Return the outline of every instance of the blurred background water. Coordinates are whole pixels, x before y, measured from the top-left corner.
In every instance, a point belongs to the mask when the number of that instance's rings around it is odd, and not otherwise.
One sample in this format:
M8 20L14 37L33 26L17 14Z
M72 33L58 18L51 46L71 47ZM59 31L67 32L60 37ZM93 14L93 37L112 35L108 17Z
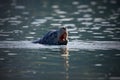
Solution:
M120 31L120 0L0 0L0 80L28 80L26 79L33 80L120 80L120 62L119 64L120 58L120 35L119 37ZM67 46L48 46L36 44L32 44L31 41L35 40L43 36L47 31L57 29L63 26L70 26L67 27L69 34L69 42ZM68 47L67 53L70 53L67 56L63 55L64 51L62 51Z

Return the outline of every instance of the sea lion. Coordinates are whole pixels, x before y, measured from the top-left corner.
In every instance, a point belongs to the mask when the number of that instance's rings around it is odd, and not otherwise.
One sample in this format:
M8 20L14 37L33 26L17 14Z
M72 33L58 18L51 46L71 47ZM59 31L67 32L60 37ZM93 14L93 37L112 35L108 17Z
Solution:
M33 41L33 43L36 43L50 45L67 45L68 41L68 33L67 28L63 27L59 29L54 31L50 31L43 36L44 37L36 41Z

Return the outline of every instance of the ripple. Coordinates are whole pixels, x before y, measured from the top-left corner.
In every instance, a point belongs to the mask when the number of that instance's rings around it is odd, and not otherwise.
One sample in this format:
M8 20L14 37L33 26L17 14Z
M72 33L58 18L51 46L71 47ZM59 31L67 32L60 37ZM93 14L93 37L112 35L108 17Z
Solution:
M84 29L79 29L79 32L86 32L86 30Z
M17 25L22 23L22 21L16 20L9 20L11 21L7 21L12 25Z
M102 64L94 64L94 66L98 67L102 66Z
M93 15L89 14L84 14L84 16L82 17L89 18L93 18L91 16Z
M72 13L74 14L72 15L77 15L81 13L77 11Z
M70 39L78 39L80 37L78 36L69 36Z
M35 37L29 36L25 37L25 38L29 39L33 39Z
M0 31L0 33L6 34L10 34L14 32L13 31L9 31L5 32L6 31L2 32L4 31Z
M62 54L61 56L65 57L70 56L69 54Z
M34 64L45 65L50 65L59 66L60 64L59 63L47 62L42 62L38 61L40 62L34 62Z
M13 20L17 20L19 18L15 17L11 17L8 19Z
M45 20L49 20L53 19L53 17L45 17Z
M89 3L93 6L95 6L97 3L98 2L92 1Z
M52 5L52 8L57 9L55 8L59 8L59 6L57 5Z
M108 35L108 37L112 37L113 39L114 35Z
M5 22L9 20L9 18L6 18L2 19L1 17L0 22Z
M120 56L120 54L115 54L115 56Z
M98 9L107 9L107 7L105 6L97 6Z
M68 31L74 31L78 29L75 27L71 27L73 28L69 28Z
M111 15L109 18L110 20L114 20L117 19L119 14L115 15Z
M16 53L8 53L9 57L10 56L18 55Z
M89 31L91 30L87 31L89 33L93 33L93 31Z
M20 30L15 30L12 32L17 33L22 33L24 31Z
M32 35L37 33L33 32L29 32L29 34L33 34Z
M36 25L44 23L48 20L44 19L35 19L35 21L34 21L30 24Z
M30 13L26 11L21 13L24 15L28 15Z
M99 11L100 14L102 14L106 11Z
M0 34L1 37L4 36L6 37L10 35L8 34Z
M77 1L72 2L73 5L78 5L80 3Z
M81 24L88 26L92 25L94 23L92 22L82 22Z
M63 15L59 15L60 18L65 18L67 16Z
M120 31L116 31L117 35L118 33L119 35Z
M18 5L14 7L16 8L14 9L25 9L25 6L20 5Z
M5 60L5 58L0 58L0 61Z
M105 36L92 36L95 38L105 38Z
M57 9L54 11L58 14L67 14L67 12L66 11L62 11L58 9Z
M103 33L92 33L95 35L101 35Z
M103 54L100 54L96 55L96 57L101 57L105 55Z
M100 23L105 24L110 24L110 22L105 21L107 22L104 21Z
M89 18L91 17L87 18L77 18L77 21L89 21L93 20L93 18Z
M114 37L111 39L120 40L120 38L116 37Z
M79 32L73 31L69 32L75 34Z
M14 38L7 38L5 39L9 41L14 40Z
M65 25L68 29L72 28L75 28L75 24L70 24L72 23L68 24L63 24L64 27Z
M74 40L73 41L68 43L68 45L67 45L69 49L83 49L92 50L99 49L97 50L101 49L99 50L103 49L101 50L115 49L120 50L120 42L118 41L87 41L83 42L85 41ZM58 49L61 47L59 46L50 46L39 44L34 44L30 41L0 41L0 48L23 48L28 49L26 48L31 49L41 49L39 48L45 49L43 48L47 49L45 48L52 49ZM77 38L79 38L78 35Z
M102 22L106 20L102 18L94 18L94 22Z
M29 73L36 74L37 72L33 70L28 70L24 71L20 71L22 74L27 73Z
M117 24L112 24L106 23L102 23L101 26L109 26L107 27L111 26L115 27L116 25Z
M80 5L76 7L81 9L85 8L89 8L89 6L87 5Z
M42 59L47 59L47 57L42 57Z
M92 27L91 30L98 30L102 27Z
M21 26L24 28L28 28L30 26Z
M54 21L62 21L60 22L67 21L71 21L75 18L66 18L62 19L51 19Z
M78 12L85 13L92 13L94 11L90 8L82 10L80 10L82 9L78 10Z
M53 23L49 25L56 26L61 26L62 24L57 23Z
M116 29L115 28L106 28L107 31L111 31Z
M114 32L112 31L106 30L102 31L105 33L114 34Z
M4 50L3 52L7 53L11 51L8 50Z

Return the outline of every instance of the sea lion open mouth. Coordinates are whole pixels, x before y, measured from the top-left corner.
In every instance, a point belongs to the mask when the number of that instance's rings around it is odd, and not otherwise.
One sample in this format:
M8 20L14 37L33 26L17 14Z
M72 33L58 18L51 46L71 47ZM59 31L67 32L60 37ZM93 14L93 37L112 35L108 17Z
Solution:
M68 42L68 33L66 29L67 28L61 28L61 33L59 37L59 42L57 42L61 45L66 45Z
M37 40L32 43L36 43L50 45L67 45L68 39L68 34L67 29L63 27L64 28L61 28L57 30L47 32L43 37L38 40Z
M67 36L67 33L65 31L62 35L61 34L59 38L60 40L61 41L65 41Z

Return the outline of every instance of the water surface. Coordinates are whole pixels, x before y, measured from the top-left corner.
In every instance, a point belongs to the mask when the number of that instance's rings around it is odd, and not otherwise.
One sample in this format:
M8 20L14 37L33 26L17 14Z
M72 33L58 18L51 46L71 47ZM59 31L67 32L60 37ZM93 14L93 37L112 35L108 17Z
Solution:
M0 20L0 79L3 80L120 80L120 37L119 38L120 30L120 8L119 4L120 4L119 0L83 0L55 0L51 1L47 0L8 0L10 1L0 0L0 13L1 11ZM63 26L67 26L69 34L69 41L67 46L51 46L47 45L35 44L31 43L32 41L37 39L43 36L47 31L57 29Z

